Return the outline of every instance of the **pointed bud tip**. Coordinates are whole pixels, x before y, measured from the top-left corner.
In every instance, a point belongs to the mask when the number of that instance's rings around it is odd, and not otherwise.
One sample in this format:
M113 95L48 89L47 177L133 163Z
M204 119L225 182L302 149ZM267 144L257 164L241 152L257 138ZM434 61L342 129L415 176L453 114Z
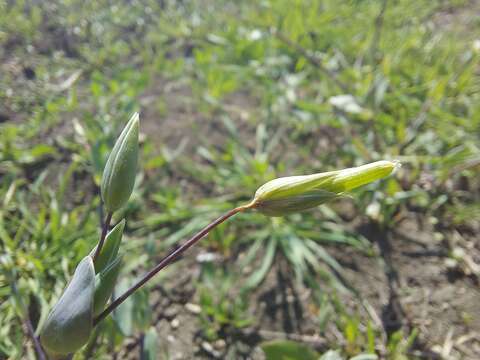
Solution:
M369 166L385 169L390 174L396 173L395 172L402 167L402 165L400 161L396 159L392 160L382 160L369 164L366 165Z
M394 172L401 168L402 166L401 162L399 160L395 159L396 160L392 160L393 165L394 163L394 168L393 170Z
M138 112L135 112L132 116L130 120L130 122L134 123L134 125L138 126L139 124L140 119L139 114Z

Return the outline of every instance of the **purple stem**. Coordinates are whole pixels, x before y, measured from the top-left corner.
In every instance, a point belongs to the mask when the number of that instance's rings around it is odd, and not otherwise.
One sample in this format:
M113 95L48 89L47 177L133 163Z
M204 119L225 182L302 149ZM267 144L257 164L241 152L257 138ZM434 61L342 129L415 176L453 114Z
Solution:
M152 269L147 273L134 285L123 294L117 298L100 314L94 319L94 326L96 325L107 316L122 303L132 294L152 278L161 270L176 260L180 255L205 236L212 229L237 213L251 207L249 203L249 205L238 207L229 211L208 225L192 237L179 247L171 252L164 258Z

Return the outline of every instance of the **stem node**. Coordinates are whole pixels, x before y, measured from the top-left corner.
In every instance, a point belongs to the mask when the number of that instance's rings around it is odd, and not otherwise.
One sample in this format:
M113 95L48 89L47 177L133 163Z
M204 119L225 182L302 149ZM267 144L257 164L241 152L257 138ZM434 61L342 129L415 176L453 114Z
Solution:
M112 212L108 212L104 223L102 227L102 233L93 258L93 262L95 262L99 255L104 244L105 240L110 224L113 214Z

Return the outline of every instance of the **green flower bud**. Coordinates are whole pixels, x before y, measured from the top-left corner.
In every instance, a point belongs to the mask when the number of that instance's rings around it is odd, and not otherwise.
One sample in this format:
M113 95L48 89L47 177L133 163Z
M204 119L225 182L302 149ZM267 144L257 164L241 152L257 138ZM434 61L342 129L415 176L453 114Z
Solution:
M105 207L108 212L114 212L124 205L128 200L133 190L136 173L138 157L139 116L136 112L131 118L123 130L120 136L117 140L108 158L103 174L101 186L101 194Z
M109 265L96 276L95 284L94 307L94 316L99 315L103 310L108 300L111 295L114 288L121 268L122 262L121 256L109 263Z
M379 161L367 165L335 171L303 176L297 176L278 178L266 183L258 189L251 204L247 206L255 209L268 216L280 216L309 209L341 196L347 192L361 186L390 175L397 166L397 162L385 161Z
M122 237L125 224L125 220L123 218L106 236L104 246L103 246L99 255L94 264L95 268L95 273L97 274L103 271L117 256L120 244ZM91 251L90 256L94 256L96 249L96 247Z
M71 280L61 297L51 311L41 331L40 338L42 344L52 358L69 354L75 352L88 342L93 326L93 303L95 287L95 275L93 262L91 257L87 256L79 263Z

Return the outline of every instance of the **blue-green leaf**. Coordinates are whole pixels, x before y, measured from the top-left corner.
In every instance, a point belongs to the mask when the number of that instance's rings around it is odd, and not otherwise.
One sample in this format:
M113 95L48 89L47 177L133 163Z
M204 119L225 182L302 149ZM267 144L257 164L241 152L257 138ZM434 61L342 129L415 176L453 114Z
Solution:
M303 344L296 342L288 340L275 340L261 344L261 347L265 354L266 360L318 360L318 354L314 350L307 346Z
M125 220L124 219L116 225L106 236L104 246L103 246L99 255L94 264L95 268L95 273L97 274L101 272L117 257L120 244L122 237L125 224ZM93 256L96 250L96 246L92 251L90 255Z
M121 269L122 261L121 257L118 257L107 266L101 273L97 274L95 282L94 309L94 316L99 315L103 310L108 300L112 293L116 283L119 273Z
M66 355L74 352L78 350L87 343L93 327L93 303L95 284L95 273L92 258L88 255L79 263L71 280L64 292L50 313L41 332L40 337L42 344L51 356Z

